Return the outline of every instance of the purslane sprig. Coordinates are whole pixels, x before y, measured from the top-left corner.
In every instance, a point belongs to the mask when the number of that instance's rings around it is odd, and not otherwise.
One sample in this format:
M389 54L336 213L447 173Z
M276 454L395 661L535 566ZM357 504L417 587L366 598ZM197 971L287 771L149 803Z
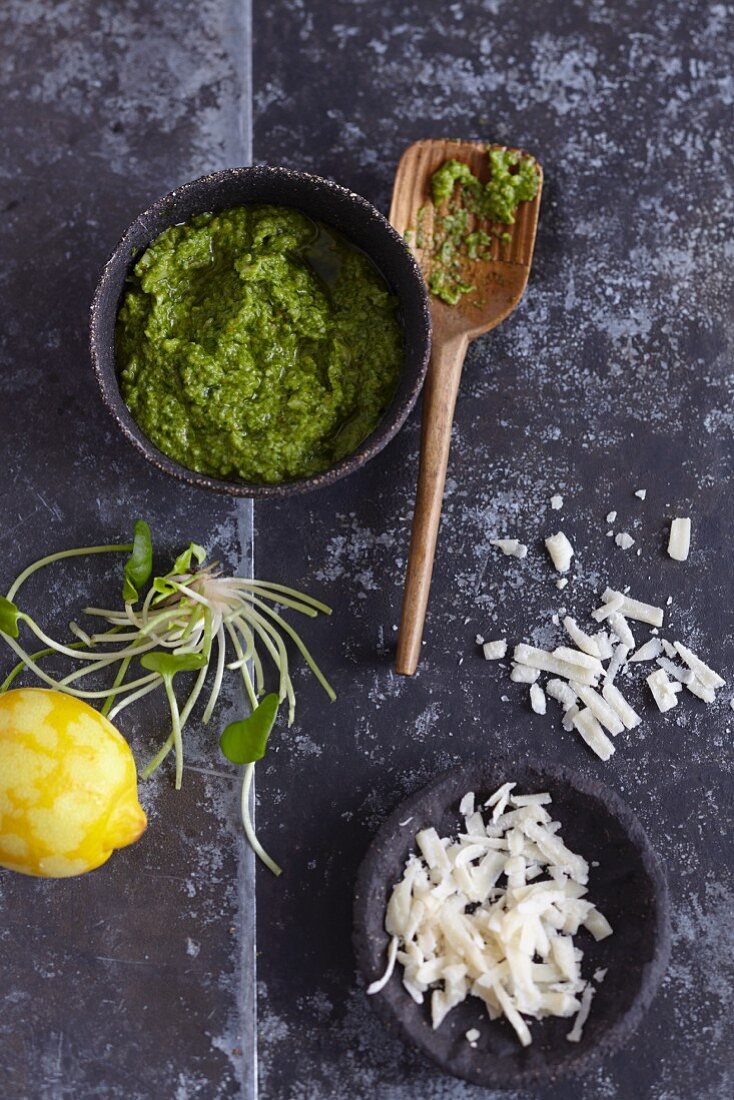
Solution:
M50 687L90 701L101 701L101 712L113 720L128 706L163 686L171 714L171 732L140 775L149 779L173 749L175 753L175 786L180 789L183 775L183 730L203 691L211 668L213 673L202 721L211 721L226 672L235 672L241 678L251 713L240 722L230 724L221 735L221 749L231 761L245 765L242 793L242 814L245 833L255 852L276 875L281 870L257 842L249 811L249 795L255 762L263 756L280 704L287 702L288 726L295 715L295 698L285 637L291 640L331 700L335 694L300 636L276 609L288 609L310 617L332 612L324 603L285 585L224 575L215 562L205 566L206 550L193 542L177 557L170 572L152 578L153 550L149 526L139 519L131 543L94 546L58 552L33 563L18 576L0 602L0 635L20 659L0 687L5 692L25 669ZM104 630L85 630L75 622L69 623L74 640L64 644L51 637L15 600L22 583L41 568L65 559L103 553L126 553L121 608L84 607L83 614L104 624ZM54 654L75 663L72 671L60 677L49 674L38 662ZM174 677L196 672L196 677L181 707L173 688ZM87 675L116 671L111 685L100 690L80 686ZM278 690L259 701L265 692L264 658L269 658L278 673ZM21 626L43 642L43 648L31 653L19 643ZM128 680L130 667L136 660L145 674Z

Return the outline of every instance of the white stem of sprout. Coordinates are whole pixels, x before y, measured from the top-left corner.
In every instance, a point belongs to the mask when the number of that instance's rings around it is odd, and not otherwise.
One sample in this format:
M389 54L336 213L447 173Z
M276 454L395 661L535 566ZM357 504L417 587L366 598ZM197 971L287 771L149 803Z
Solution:
M257 696L253 687L247 664L243 662L240 669L251 707L254 711L258 703ZM233 645L239 657L243 659L243 653L241 645L234 629L230 623L225 622L225 626L232 640Z
M251 763L246 766L242 787L241 800L241 807L243 826L246 837L255 854L277 878L282 874L282 869L267 853L259 842L256 835L250 812L250 794L255 764Z
M94 662L107 659L118 660L130 653L144 652L145 648L154 648L157 643L153 641L147 647L136 647L132 646L114 651L103 652L99 651L87 653L66 646L47 635L29 616L22 613L18 615L18 620L27 624L35 635L48 646L60 654L79 660Z
M33 573L49 564L68 558L108 552L132 552L133 544L124 544L104 545L66 550L49 555L35 562L24 570L15 580L6 594L6 598L11 601L21 586Z
M107 716L110 721L114 720L115 716L128 706L144 696L155 690L160 686L160 682L156 683L153 682L139 689L131 694L111 708Z
M76 637L90 647L94 644L90 635L85 632L76 622L72 621L69 624L70 632Z
M175 777L175 789L180 790L182 785L183 763L183 752L182 735L179 711L172 683L172 677L168 676L163 680L171 712L173 738L176 756Z
M262 608L294 642L319 682L333 703L337 695L322 673L307 647L298 634L286 621L264 602L257 598L253 598L253 603Z
M204 666L199 672L193 688L185 704L180 713L180 727L183 728L202 690L209 666ZM146 780L153 774L165 759L174 745L174 735L172 730L161 748L141 772L141 777Z
M284 594L293 597L302 603L307 604L319 611L330 616L332 608L311 596L287 586L275 583L243 578L231 578L237 587L250 588L260 591L264 596L267 591Z
M240 628L245 621L245 615L265 644L280 674L279 691L280 702L287 696L289 703L289 714L288 725L292 724L295 713L295 697L289 672L288 654L282 638L267 621L252 608L243 604L241 616L234 620L234 625Z
M128 691L148 683L158 677L158 673L153 672L144 677L120 686L98 691L86 691L66 687L62 689L68 694L82 699L102 698ZM37 677L54 689L59 689L59 682L47 674L44 670L40 668L30 655L10 636L0 630L0 634L27 667L31 669Z
M217 641L217 662L215 675L210 697L202 718L203 723L207 725L210 720L219 695L221 688L224 670L225 650L226 645L223 625L220 624L215 636Z

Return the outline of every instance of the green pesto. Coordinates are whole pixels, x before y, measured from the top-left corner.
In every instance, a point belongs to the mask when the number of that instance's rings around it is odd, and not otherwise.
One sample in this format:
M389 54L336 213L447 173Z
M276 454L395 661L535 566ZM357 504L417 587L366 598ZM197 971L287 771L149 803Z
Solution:
M491 236L507 244L511 239L510 233L492 230L489 223L513 225L518 203L534 199L539 189L535 158L519 155L508 150L488 148L490 179L483 184L466 163L449 159L435 171L431 178L431 195L436 210L435 214L428 285L431 292L449 305L456 305L464 296L477 288L461 276L465 261L491 260ZM415 245L422 248L422 209ZM476 223L484 223L487 228L478 228ZM471 216L475 226L470 229L469 222Z
M136 422L161 451L187 467L218 478L275 483L321 473L352 452L376 426L395 392L402 358L402 334L397 315L397 301L368 257L338 234L296 210L271 206L247 206L196 216L187 224L171 227L156 238L136 263L117 319L117 356L122 394Z

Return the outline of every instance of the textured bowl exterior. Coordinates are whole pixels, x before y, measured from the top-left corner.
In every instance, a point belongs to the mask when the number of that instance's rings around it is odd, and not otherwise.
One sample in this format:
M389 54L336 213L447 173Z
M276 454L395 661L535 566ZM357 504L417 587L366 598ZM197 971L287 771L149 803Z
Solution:
M361 467L391 440L405 421L417 399L425 377L430 352L431 320L428 292L419 268L405 243L379 211L364 198L327 179L278 167L258 166L229 169L190 181L161 198L136 218L122 238L103 269L91 306L90 345L92 362L104 402L124 435L158 468L197 487L243 497L282 497L326 486ZM159 451L135 422L122 397L118 381L115 352L115 323L126 280L137 256L164 230L197 214L253 203L290 206L336 229L371 258L398 299L404 340L403 361L396 393L378 425L353 454L319 475L274 485L220 480L188 469Z
M581 1073L620 1048L636 1028L653 999L668 962L671 938L667 884L659 863L637 818L620 798L605 786L560 767L538 770L497 763L468 764L449 771L403 802L381 826L360 867L355 894L353 943L359 970L367 983L384 972L388 937L384 929L385 908L392 886L400 879L416 833L431 824L443 835L454 835L459 824L458 803L467 790L484 799L505 781L517 781L519 793L549 790L553 799L551 812L562 824L561 835L571 849L600 865L590 869L589 897L609 919L615 934L599 943L580 933L576 942L584 951L583 973L587 976L600 966L609 970L598 988L579 1044L567 1042L571 1020L549 1018L532 1024L533 1044L523 1049L506 1020L490 1021L480 1001L471 997L454 1009L436 1031L431 1028L427 1003L417 1006L402 985L400 965L384 989L370 999L386 1025L428 1055L445 1071L487 1088L530 1088L571 1073ZM481 1031L476 1049L471 1048L464 1035L470 1027Z

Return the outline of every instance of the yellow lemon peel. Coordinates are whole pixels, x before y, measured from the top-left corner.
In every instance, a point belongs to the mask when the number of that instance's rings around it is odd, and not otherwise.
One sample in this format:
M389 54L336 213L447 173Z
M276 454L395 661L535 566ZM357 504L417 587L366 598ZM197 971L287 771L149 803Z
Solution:
M136 768L128 743L108 720L83 701L49 689L23 688L0 694L0 866L26 874L47 877L66 877L87 872L105 863L115 849L130 845L142 835L148 820L138 801Z

